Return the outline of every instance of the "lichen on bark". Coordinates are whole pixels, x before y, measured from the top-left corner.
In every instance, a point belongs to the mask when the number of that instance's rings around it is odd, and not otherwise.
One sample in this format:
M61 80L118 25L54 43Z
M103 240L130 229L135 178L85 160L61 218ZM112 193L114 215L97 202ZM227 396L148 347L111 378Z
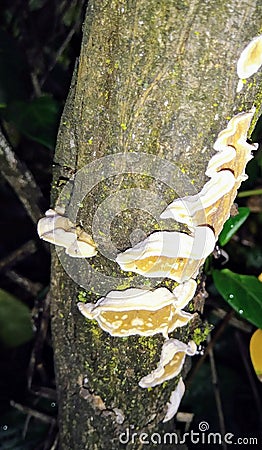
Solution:
M153 193L165 203L171 200L179 192L192 187L192 192L199 191L206 180L204 173L208 161L213 153L212 144L231 116L241 110L250 109L260 80L258 75L241 95L236 95L237 78L236 62L242 49L259 31L262 13L261 1L195 0L191 1L175 0L163 2L152 0L112 1L90 0L83 30L82 49L60 126L56 151L52 198L54 204L63 187L63 183L82 168L91 177L88 168L92 162L100 165L99 158L120 154L146 154L166 161L166 172L173 163L177 168L178 177L152 176L152 166L146 171L129 171L124 159L114 160L108 176L92 187L78 209L78 219L88 232L92 232L93 221L98 207L112 197L134 190ZM125 339L113 338L99 329L95 322L87 321L77 311L76 304L79 299L95 302L104 286L92 286L84 290L69 278L54 252L52 267L52 324L60 415L61 449L120 448L119 433L131 426L133 431L162 431L169 428L158 423L164 416L166 403L175 385L175 379L149 391L138 387L138 380L157 366L163 340L160 335L150 338L134 336ZM148 210L131 207L127 196L123 195L112 219L104 216L112 229L107 231L119 252L130 245L130 236L135 228L147 235L164 226L150 211L150 200ZM93 270L121 278L117 289L128 288L134 281L134 275L124 277L114 262L102 255L91 261ZM199 320L175 332L174 336L186 342L191 337L201 340L198 333L205 335L206 329ZM86 182L76 183L72 179L68 201L71 206ZM137 441L128 443L126 448L140 448ZM100 219L95 226L106 235ZM105 240L104 254L108 251L109 241ZM184 175L189 182L182 187ZM145 286L153 282L145 279Z

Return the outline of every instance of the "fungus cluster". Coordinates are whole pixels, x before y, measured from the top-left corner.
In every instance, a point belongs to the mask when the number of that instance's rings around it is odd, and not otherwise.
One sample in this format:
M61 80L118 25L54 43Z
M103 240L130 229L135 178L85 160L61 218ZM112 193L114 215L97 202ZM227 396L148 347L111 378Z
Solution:
M40 238L48 242L65 248L65 251L69 256L79 258L89 258L95 256L97 253L96 245L91 236L78 226L74 225L68 218L63 215L64 211L57 208L57 210L50 209L46 211L45 216L38 221L37 231Z
M204 186L200 193L196 195L177 199L170 204L161 215L162 219L172 218L178 222L186 224L190 227L196 227L203 223L213 229L215 242L230 214L230 210L237 193L238 188L247 177L245 173L245 168L249 160L253 158L252 152L258 148L257 144L249 144L247 141L247 133L255 111L253 108L251 111L237 114L229 122L226 129L220 132L214 144L213 148L217 152L210 160L207 167L206 174L210 179Z
M79 310L88 319L96 320L100 327L112 336L125 337L132 335L151 336L160 333L165 337L159 362L155 370L144 376L139 382L140 388L151 388L180 375L187 354L192 357L196 352L196 344L192 341L186 343L168 337L173 331L188 324L195 315L183 310L194 296L196 289L196 279L200 267L206 258L213 250L220 231L230 214L230 210L240 185L247 177L245 170L246 164L252 157L252 151L257 149L257 145L247 143L247 133L255 111L239 113L231 119L225 129L219 133L213 147L216 152L209 162L205 173L210 179L197 195L174 199L161 214L162 219L173 219L188 226L189 233L169 231L154 232L142 241L117 255L116 262L122 270L135 272L146 277L156 278L161 277L168 278L180 284L172 291L165 287L158 287L152 290L140 288L131 288L121 291L110 291L96 303L78 303ZM74 224L58 209L49 209L37 225L40 238L56 245L64 247L67 254L73 257L89 258L97 255L97 247L90 235ZM258 70L262 63L262 36L257 36L242 52L237 65L237 72L240 79L238 90L243 86L242 80L250 76ZM176 388L171 395L164 421L170 420L176 413L185 390L182 377L180 377Z

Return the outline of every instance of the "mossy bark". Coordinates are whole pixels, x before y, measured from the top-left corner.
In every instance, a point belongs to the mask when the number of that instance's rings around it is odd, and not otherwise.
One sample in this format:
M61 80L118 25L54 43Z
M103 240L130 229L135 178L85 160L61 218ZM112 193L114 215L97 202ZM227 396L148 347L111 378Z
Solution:
M84 177L78 182L72 177L68 193L69 215L77 215L78 221L101 242L103 254L83 264L83 260L74 260L72 269L67 259L62 266L54 251L52 267L52 325L60 416L60 449L122 449L119 434L127 429L131 432L163 433L171 425L162 426L166 403L175 384L174 380L148 391L137 386L139 379L156 367L163 341L161 334L148 339L135 336L126 339L114 338L104 332L92 321L85 321L76 308L78 300L94 301L108 292L108 286L123 289L136 283L141 286L143 279L124 275L112 260L115 249L122 250L130 245L130 235L135 231L133 238L139 240L139 233L147 234L164 226L153 203L155 197L160 208L175 196L200 190L206 180L205 167L213 152L212 143L234 113L251 108L256 96L260 105L259 75L252 78L241 95L236 94L237 79L236 62L244 46L261 30L262 5L260 1L229 0L170 0L161 2L154 0L90 0L84 25L82 48L61 122L56 149L52 201L54 205L66 181L82 168ZM194 326L202 325L198 318L191 326L180 329L173 335L184 341L194 336ZM137 436L122 447L136 450L141 444ZM131 194L133 199L143 193L147 202L135 204L122 192ZM138 154L151 155L149 160L138 159L138 165L135 158ZM105 172L106 164L100 159L109 156L110 169ZM68 276L73 271L83 289ZM106 274L108 282L101 281L101 274ZM144 279L146 284L152 286L153 281ZM94 285L90 271L96 274ZM168 168L176 166L175 174ZM96 217L98 208L104 212ZM154 161L162 160L159 167ZM103 228L105 222L110 229Z

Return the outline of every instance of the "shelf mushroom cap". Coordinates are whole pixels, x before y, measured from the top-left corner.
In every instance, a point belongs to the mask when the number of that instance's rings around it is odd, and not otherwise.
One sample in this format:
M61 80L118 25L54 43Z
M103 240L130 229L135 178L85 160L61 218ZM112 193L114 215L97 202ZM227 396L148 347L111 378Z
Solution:
M39 220L37 227L37 231L40 238L48 242L65 248L68 255L72 257L83 258L87 258L95 256L97 253L96 245L91 236L79 227L75 225L66 217L60 214L56 211L52 209L46 210L45 216Z
M78 307L81 313L88 319L95 319L103 330L114 336L124 337L137 334L143 336L151 336L161 332L166 339L169 333L178 327L186 325L195 315L181 310L193 298L196 288L196 283L193 279L188 281L172 292L163 287L158 288L152 291L144 289L134 288L130 288L123 291L111 291L106 296L101 298L96 304L90 303L78 303Z
M223 169L225 169L228 167L228 163L231 163L234 158L236 158L236 151L234 147L230 145L231 146L227 145L223 150L217 152L210 160L207 167L205 174L209 177L211 178L216 175L216 173Z
M179 232L163 231L153 233L144 240L134 246L119 254L116 259L122 270L135 272L147 277L163 277L173 279L178 282L182 282L197 275L199 268L205 258L213 251L216 240L212 229L205 226L194 227L194 235Z
M185 360L186 355L191 356L195 354L197 349L196 344L192 341L186 344L176 339L169 339L164 342L162 349L160 360L158 364L157 368L148 375L142 378L139 382L139 387L146 388L153 387L173 378L178 375L181 371Z
M170 421L175 415L177 412L184 394L185 392L185 385L181 376L180 378L177 385L175 390L173 391L172 391L169 402L167 404L167 411L163 421L164 422Z
M213 174L212 178L206 183L200 193L192 196L188 196L174 200L163 212L160 217L163 219L172 218L177 221L191 226L195 226L207 223L207 219L206 210L216 203L232 189L235 183L235 179L234 176L230 170L223 170ZM197 214L197 220L194 218Z
M244 49L241 53L239 59L237 63L237 74L240 79L246 79L248 78L258 71L262 64L262 35L260 35L251 40L251 41Z
M253 156L251 151L257 150L258 146L257 144L251 144L247 142L247 136L250 125L255 112L255 108L253 108L249 111L240 113L232 117L228 123L226 128L219 133L213 147L218 152L222 152L226 159L228 154L233 151L229 148L234 147L236 153L236 157L231 159L231 161L226 161L219 167L217 167L218 172L223 169L230 169L234 175L237 181L245 172L246 165ZM210 167L212 158L208 166ZM228 153L227 155L226 149Z

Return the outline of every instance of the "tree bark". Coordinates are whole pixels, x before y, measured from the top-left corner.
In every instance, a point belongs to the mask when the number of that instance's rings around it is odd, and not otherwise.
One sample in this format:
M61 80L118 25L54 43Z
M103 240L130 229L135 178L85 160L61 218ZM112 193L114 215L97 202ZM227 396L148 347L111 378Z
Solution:
M112 289L120 289L144 283L142 277L122 273L113 261L116 251L121 251L151 232L165 227L159 219L159 211L176 196L180 196L200 191L206 180L205 169L210 158L214 153L213 144L219 131L226 127L227 120L239 111L249 110L256 98L258 116L260 104L259 74L253 77L240 95L236 93L237 81L236 62L245 45L260 32L262 13L261 1L227 0L169 0L160 2L155 0L112 0L90 0L83 29L82 48L61 122L56 151L52 197L53 206L59 195L68 198L68 215L82 224L100 243L103 253L91 260L67 259L61 250L53 252L52 273L52 327L59 406L61 449L122 449L118 435L128 429L132 432L161 433L171 427L161 423L165 413L165 406L175 385L174 379L149 391L138 386L139 379L155 368L159 359L163 338L159 334L152 338L131 337L123 339L115 338L104 332L92 321L85 321L78 311L76 304L80 299L95 301ZM193 336L193 325L174 332L174 336L186 341ZM142 445L135 435L123 448L137 449ZM153 280L145 279L145 285L155 286ZM62 184L70 179L66 189ZM202 325L199 318L194 325ZM76 176L81 168L81 177Z

